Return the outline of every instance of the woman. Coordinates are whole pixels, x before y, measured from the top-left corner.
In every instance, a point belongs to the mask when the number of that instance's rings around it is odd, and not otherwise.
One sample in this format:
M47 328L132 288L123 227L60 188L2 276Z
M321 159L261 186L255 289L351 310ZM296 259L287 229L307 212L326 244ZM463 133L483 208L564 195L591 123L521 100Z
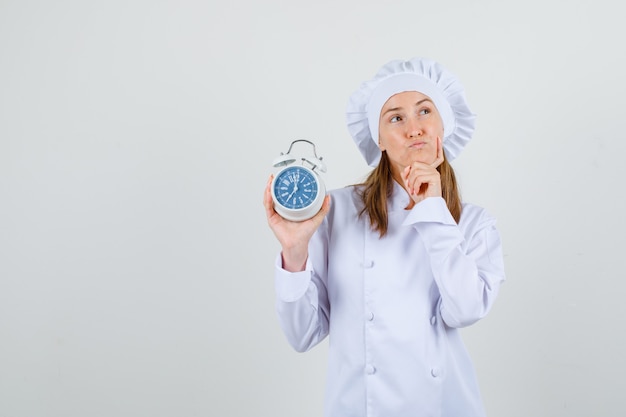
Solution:
M434 416L453 417L485 416L473 367L458 330L479 320L488 313L505 278L500 240L493 218L482 208L461 202L453 170L448 161L454 158L471 138L475 118L467 106L463 89L455 77L435 62L420 57L407 61L393 61L383 66L373 79L362 84L350 98L347 109L348 129L368 164L374 168L364 183L330 192L318 214L308 221L297 223L284 220L274 211L268 181L264 201L268 222L283 248L276 262L275 282L280 325L291 345L298 351L307 351L329 335L329 357L325 409L325 415L334 417L365 416L396 417Z

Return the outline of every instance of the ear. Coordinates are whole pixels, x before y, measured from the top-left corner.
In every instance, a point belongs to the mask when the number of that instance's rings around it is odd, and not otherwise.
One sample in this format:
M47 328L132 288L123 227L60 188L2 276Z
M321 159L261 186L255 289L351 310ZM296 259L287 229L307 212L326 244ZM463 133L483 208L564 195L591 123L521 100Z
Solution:
M386 150L384 145L382 143L380 139L380 138L379 136L378 145L378 146L381 151L381 152Z

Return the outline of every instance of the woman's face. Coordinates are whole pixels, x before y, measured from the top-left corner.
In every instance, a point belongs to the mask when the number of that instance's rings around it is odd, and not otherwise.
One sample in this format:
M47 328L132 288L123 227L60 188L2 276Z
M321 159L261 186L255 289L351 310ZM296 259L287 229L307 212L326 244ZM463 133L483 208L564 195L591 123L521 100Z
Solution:
M382 108L379 123L379 146L382 151L386 151L395 177L407 166L416 161L430 164L435 161L437 154L437 143L438 137L443 143L443 124L439 112L429 97L419 92L409 91L396 94L389 98Z

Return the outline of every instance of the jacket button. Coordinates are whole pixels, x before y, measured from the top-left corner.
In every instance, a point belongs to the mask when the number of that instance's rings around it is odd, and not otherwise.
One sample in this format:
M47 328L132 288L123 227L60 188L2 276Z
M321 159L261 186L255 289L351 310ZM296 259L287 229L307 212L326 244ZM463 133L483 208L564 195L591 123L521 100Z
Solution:
M434 326L435 325L437 320L436 317L437 316L432 316L430 319L430 324Z
M371 321L374 319L374 313L370 311L368 312L366 312L365 316L366 320Z
M366 260L368 261L364 261L362 265L363 265L364 268L368 269L373 267L374 263L372 260Z
M436 377L435 378L441 375L441 371L436 367L435 367L431 369L431 373L432 377Z
M366 372L368 375L372 375L376 372L376 368L372 365L367 365L366 368Z

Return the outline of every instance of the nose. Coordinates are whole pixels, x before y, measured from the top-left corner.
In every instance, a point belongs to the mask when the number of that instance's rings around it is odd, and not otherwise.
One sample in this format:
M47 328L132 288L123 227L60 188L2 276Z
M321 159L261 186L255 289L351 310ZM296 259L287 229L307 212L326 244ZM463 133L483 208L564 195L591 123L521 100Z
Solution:
M421 136L422 134L422 128L420 122L416 119L418 118L409 118L406 125L407 129L407 133L408 137L412 137Z

